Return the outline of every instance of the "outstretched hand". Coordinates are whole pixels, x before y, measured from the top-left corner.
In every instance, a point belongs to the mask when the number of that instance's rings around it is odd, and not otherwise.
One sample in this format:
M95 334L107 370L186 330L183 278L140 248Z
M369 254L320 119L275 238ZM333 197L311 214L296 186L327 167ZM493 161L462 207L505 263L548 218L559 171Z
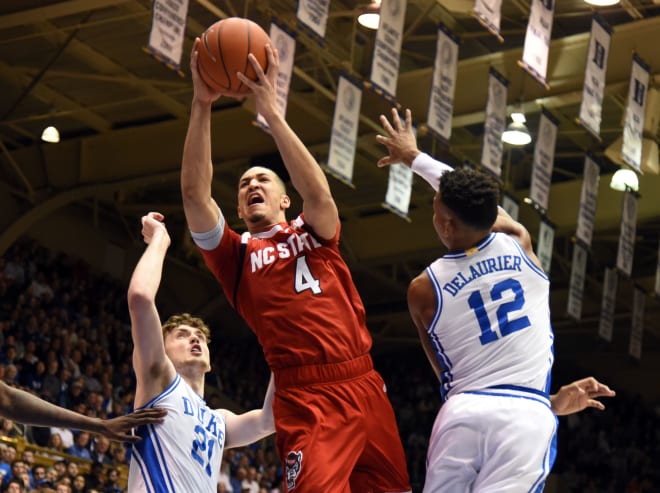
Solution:
M154 237L158 234L163 234L167 238L168 246L170 240L169 235L163 222L165 217L161 213L155 212L150 212L141 218L142 226L142 233L145 243L150 244Z
M136 442L141 441L140 437L130 434L131 430L136 427L147 424L162 423L167 412L165 409L157 408L144 409L122 416L101 421L102 425L100 433L110 439L119 441Z
M570 384L561 387L557 393L551 396L552 408L556 415L566 415L580 412L588 407L592 407L603 411L606 407L599 401L595 398L602 397L613 397L617 394L606 385L601 383L593 377L588 377L583 379L575 381Z
M250 89L255 99L256 110L260 114L268 121L271 115L279 112L277 101L277 79L279 71L279 56L278 51L270 44L266 44L266 50L268 61L266 73L264 72L256 57L251 52L247 57L257 77L256 81L249 78L241 72L236 73L239 80Z
M379 168L393 164L404 164L410 167L414 159L420 152L417 146L416 137L413 131L411 111L408 109L405 110L405 120L403 126L395 107L391 109L392 118L392 125L384 115L380 115L380 121L387 135L377 135L376 140L387 148L389 155L382 158L376 163Z

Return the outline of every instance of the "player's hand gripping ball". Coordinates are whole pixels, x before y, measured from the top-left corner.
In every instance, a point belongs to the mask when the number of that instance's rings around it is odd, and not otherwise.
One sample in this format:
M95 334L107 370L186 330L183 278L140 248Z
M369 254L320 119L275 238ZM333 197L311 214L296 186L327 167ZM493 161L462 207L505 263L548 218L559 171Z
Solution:
M249 52L254 55L264 71L267 67L267 55L265 47L270 41L269 36L259 25L248 19L236 17L231 17L219 21L210 26L202 35L198 50L198 70L203 81L213 90L227 96L236 97L242 97L247 95L251 90L237 78L236 73L241 72L247 77L256 81L257 77L248 59Z

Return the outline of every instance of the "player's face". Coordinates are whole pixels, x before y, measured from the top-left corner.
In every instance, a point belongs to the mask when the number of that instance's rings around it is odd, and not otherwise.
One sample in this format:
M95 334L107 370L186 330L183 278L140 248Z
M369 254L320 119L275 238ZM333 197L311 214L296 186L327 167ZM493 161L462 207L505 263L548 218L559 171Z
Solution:
M185 366L192 365L199 365L206 372L210 370L210 359L207 339L204 333L199 329L191 327L187 325L181 325L166 335L165 342L165 351L177 370Z
M244 173L239 181L238 196L238 216L245 221L248 226L255 226L262 225L269 226L284 220L284 211L290 206L290 201L284 190L281 182L274 172L266 168L260 167L253 167Z

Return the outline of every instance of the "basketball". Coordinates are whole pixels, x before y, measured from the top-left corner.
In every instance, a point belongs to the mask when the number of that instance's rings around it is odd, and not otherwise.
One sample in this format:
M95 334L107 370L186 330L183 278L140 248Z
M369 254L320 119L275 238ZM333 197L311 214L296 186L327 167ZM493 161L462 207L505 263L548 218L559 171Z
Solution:
M203 81L212 89L225 95L236 97L244 96L251 90L237 78L236 73L241 72L249 78L256 81L257 77L248 59L248 54L252 52L265 72L267 65L267 55L265 47L270 41L269 36L259 25L248 19L236 17L231 17L219 21L210 26L200 37L201 41L198 47L198 70Z

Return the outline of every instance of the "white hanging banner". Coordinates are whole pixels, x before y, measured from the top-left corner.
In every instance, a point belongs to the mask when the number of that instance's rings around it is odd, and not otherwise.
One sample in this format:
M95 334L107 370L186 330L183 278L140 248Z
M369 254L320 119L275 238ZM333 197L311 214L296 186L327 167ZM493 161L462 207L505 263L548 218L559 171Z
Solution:
M486 111L486 117L484 127L484 140L482 146L481 164L497 176L501 176L502 157L503 151L502 135L505 129L506 122L508 82L501 74L491 67L489 71L489 78L488 97Z
M568 315L577 320L581 320L582 306L587 258L587 251L579 244L575 242L574 246L569 285L567 311Z
M659 298L660 296L660 243L659 241L658 250L658 257L656 271L655 285L654 289L655 293Z
M628 93L628 100L625 115L622 142L622 155L623 161L635 169L636 171L641 172L642 147L643 135L644 117L649 80L649 66L635 53L633 56L633 60Z
M188 8L188 0L154 0L153 7L151 30L149 35L148 46L148 50L153 56L161 61L174 70L179 71L181 62L183 42L185 37L186 23Z
M342 181L350 185L352 181L360 113L362 93L361 88L345 77L340 76L337 92L327 166L329 172Z
M475 5L471 13L474 17L502 42L504 41L500 33L500 24L502 0L476 0Z
M458 40L445 25L439 24L437 34L438 34L428 113L428 127L433 133L446 142L450 139L452 127L453 107L458 61Z
M596 211L599 176L600 168L588 154L585 158L582 187L580 201L577 223L576 238L589 248L591 245Z
M517 221L519 216L519 209L520 207L518 201L512 197L508 195L503 193L501 197L501 207L511 216L513 220Z
M551 265L555 232L555 228L548 222L540 220L539 234L536 254L540 261L543 269L549 276L550 273Z
M294 63L296 44L295 38L275 23L271 22L269 36L274 46L278 51L280 64L277 79L277 103L283 118L286 114L287 103ZM257 116L257 122L264 130L269 128L264 118L259 113Z
M547 211L554 159L555 148L558 128L559 123L553 115L543 108L541 115L539 126L538 137L535 146L530 192L530 197L532 201L544 211Z
M553 20L555 0L532 0L531 3L529 19L525 37L522 60L519 63L530 75L547 88L546 77Z
M612 29L597 13L592 20L590 40L587 56L583 92L579 115L578 122L599 139L602 113L602 107L606 77L607 65Z
M616 265L619 270L628 276L632 274L632 269L634 253L634 246L636 231L637 201L635 195L628 191L623 194L623 200L621 224Z
M370 79L376 88L381 90L392 99L395 99L398 79L399 68L404 22L407 2L399 0L382 0L380 10L380 21L376 36Z
M330 0L298 0L297 18L302 24L316 34L319 38L324 38L326 29Z
M409 220L408 214L413 180L413 172L410 167L402 164L389 165L389 174L388 185L385 200L383 206L403 218Z
M633 299L633 305L631 325L631 330L629 344L629 354L640 361L642 354L642 348L644 324L645 292L641 289L636 287L634 290Z
M599 336L609 342L612 341L614 322L614 316L616 304L616 297L618 281L618 271L614 268L605 268L602 302L601 305L601 317L599 323Z

